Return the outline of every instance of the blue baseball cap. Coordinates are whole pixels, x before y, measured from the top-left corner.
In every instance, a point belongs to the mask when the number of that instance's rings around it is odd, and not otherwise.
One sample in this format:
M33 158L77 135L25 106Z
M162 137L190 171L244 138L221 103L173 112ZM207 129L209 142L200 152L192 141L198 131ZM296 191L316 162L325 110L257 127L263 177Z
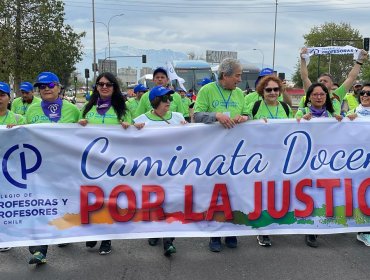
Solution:
M203 86L207 84L212 82L213 81L209 78L206 77L204 78L199 82L196 84Z
M33 85L29 82L22 82L20 85L20 90L27 92L29 92L33 91Z
M38 87L41 84L47 84L53 82L60 83L59 79L57 75L51 72L42 72L38 75L35 85L34 83L34 87Z
M176 87L176 92L187 92L185 90L180 87L178 87L177 89Z
M150 101L154 100L155 97L162 96L168 94L173 94L174 92L174 91L168 88L161 86L155 86L157 87L153 87L149 94L149 99Z
M265 68L261 70L258 77L255 82L255 87L257 87L257 85L261 78L265 76L272 75L274 74L274 70L270 68Z
M10 87L7 83L3 82L0 82L0 91L5 92L9 97L10 95Z
M142 84L137 84L139 85L135 86L133 90L134 90L134 93L141 92L145 92L149 89Z

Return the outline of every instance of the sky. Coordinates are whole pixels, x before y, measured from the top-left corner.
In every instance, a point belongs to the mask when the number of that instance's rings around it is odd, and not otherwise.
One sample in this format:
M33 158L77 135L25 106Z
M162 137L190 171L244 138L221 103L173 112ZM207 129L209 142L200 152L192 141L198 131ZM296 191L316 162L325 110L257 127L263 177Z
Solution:
M125 1L115 0L62 0L65 4L65 23L71 25L76 32L86 31L86 35L82 41L84 48L83 61L76 66L81 73L84 68L90 68L93 61L93 22L92 3L95 2L96 55L97 59L106 57L108 52L108 22L111 54L116 48L127 46L142 49L169 49L186 53L192 52L199 56L205 57L206 50L236 51L239 58L255 64L260 67L272 67L275 41L275 56L274 67L277 72L287 72L287 79L294 72L299 56L299 50L304 44L303 35L309 33L312 28L328 22L334 22L338 24L342 22L349 23L353 29L357 29L363 37L370 37L370 2L366 0L328 0L324 1L320 0L277 0L171 0L129 0Z

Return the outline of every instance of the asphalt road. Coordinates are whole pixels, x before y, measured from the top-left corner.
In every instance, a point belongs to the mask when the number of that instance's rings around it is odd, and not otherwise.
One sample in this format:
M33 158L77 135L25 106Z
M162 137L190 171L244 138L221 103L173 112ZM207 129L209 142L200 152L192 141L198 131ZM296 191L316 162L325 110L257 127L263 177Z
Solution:
M370 279L370 248L356 240L356 233L319 236L319 248L312 248L305 246L303 235L294 235L272 236L273 246L269 247L262 247L257 244L255 236L239 237L239 247L235 249L224 248L221 253L215 253L208 251L208 238L177 238L174 243L177 249L177 253L168 258L164 256L162 246L150 247L146 240L112 240L112 254L104 256L98 255L98 248L90 249L86 248L84 243L75 243L63 248L50 245L46 264L40 266L28 265L29 253L26 247L14 248L7 252L0 253L0 279L39 279L55 280L60 279L133 279L137 280L146 279L166 280L173 279L185 280L194 279L210 280L225 279L258 279L301 280L318 279L323 280L330 279L341 280Z

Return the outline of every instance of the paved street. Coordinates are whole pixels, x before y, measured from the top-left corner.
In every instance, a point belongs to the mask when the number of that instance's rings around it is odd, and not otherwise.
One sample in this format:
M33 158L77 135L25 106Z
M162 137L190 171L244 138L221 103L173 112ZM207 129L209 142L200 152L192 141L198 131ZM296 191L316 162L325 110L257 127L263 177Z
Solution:
M64 279L133 279L137 280L146 279L179 279L183 280L194 279L207 279L211 280L224 279L285 279L304 280L315 279L358 280L369 279L370 271L370 248L357 241L354 233L319 236L320 247L315 249L306 246L302 236L296 235L272 236L273 246L269 248L259 247L254 236L239 237L239 247L235 249L226 248L220 253L213 253L208 250L208 240L204 238L179 238L174 241L178 252L169 258L162 256L162 246L150 247L145 240L114 240L112 254L105 256L100 256L96 249L87 249L83 243L75 243L63 248L50 246L48 256L48 263L39 267L28 265L29 254L27 248L15 248L8 252L0 253L0 279L47 279L51 280Z

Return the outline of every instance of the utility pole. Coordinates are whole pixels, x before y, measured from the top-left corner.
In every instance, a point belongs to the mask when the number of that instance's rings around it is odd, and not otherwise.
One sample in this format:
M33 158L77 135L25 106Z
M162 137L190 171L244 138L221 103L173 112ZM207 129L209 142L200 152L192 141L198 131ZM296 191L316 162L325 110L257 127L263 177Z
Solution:
M93 68L92 66L93 74L93 83L95 82L96 78L96 50L95 33L95 15L94 0L92 0L92 5L93 25Z
M22 41L21 30L22 8L22 2L21 0L17 0L16 16L15 35L14 41L15 45L15 63L16 67L14 67L14 82L13 89L18 97L18 87L21 81L22 58Z
M274 1L276 1L275 8L275 19L274 32L274 36L273 51L273 65L272 67L274 71L275 61L275 53L276 37L276 33L277 17L277 8L278 4L277 0Z

